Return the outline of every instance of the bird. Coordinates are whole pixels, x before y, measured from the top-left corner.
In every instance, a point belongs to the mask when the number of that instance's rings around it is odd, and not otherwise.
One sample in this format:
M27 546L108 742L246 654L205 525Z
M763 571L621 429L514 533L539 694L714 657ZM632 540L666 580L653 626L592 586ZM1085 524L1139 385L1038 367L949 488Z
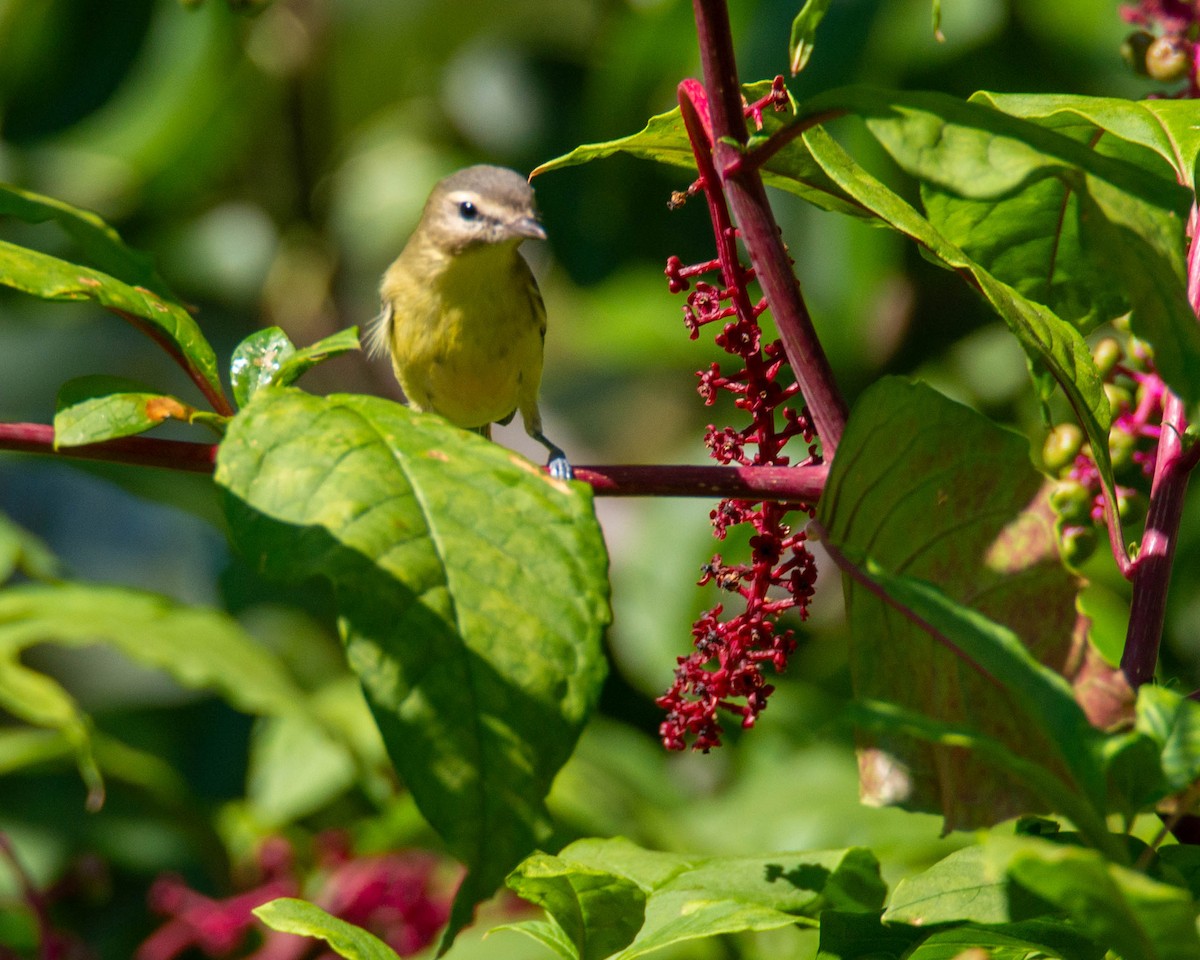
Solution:
M538 402L547 319L543 299L530 267L518 248L524 240L546 240L532 188L520 173L500 166L474 165L443 178L432 189L418 223L399 256L386 270L380 288L382 310L366 334L368 355L388 357L409 404L414 410L437 413L455 425L490 437L491 423L508 424L519 410L526 433L547 448L549 474L560 479L572 479L572 471L564 451L544 436Z

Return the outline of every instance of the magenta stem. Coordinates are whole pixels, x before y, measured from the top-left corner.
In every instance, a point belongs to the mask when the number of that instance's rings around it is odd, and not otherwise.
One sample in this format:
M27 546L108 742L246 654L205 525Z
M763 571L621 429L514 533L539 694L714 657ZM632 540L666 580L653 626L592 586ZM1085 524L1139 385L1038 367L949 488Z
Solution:
M726 3L722 0L693 0L711 127L712 154L716 171L720 174L728 201L751 263L768 302L786 352L822 442L824 460L831 461L843 433L848 412L808 313L756 166L740 164L748 137Z
M1153 679L1160 649L1170 577L1190 472L1196 465L1197 447L1184 451L1182 439L1188 426L1183 402L1171 390L1165 390L1163 400L1164 408L1143 540L1133 567L1131 611L1120 668L1133 688ZM1189 217L1190 241L1187 258L1187 295L1194 313L1200 317L1200 207L1194 204Z
M681 496L711 498L731 498L811 503L819 499L829 469L824 465L807 465L792 467L738 467L671 465L599 465L575 467L576 478L591 485L598 496ZM211 474L215 464L216 445L141 437L126 437L84 446L53 448L53 426L33 423L0 423L0 450L46 454Z

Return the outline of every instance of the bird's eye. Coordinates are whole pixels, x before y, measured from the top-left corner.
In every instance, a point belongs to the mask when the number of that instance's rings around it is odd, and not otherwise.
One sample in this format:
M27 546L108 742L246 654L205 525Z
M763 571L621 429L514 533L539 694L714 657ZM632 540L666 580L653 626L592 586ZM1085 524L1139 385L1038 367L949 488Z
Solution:
M478 211L474 203L470 201L463 201L458 204L460 215L464 220L474 220L478 215Z

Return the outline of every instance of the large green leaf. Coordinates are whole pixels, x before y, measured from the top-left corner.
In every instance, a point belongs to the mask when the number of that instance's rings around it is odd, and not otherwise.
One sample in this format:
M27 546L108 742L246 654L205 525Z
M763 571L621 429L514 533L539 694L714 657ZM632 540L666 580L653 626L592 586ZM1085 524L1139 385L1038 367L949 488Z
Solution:
M116 587L82 584L40 585L15 586L0 592L0 701L7 711L31 724L58 730L75 748L79 767L95 804L102 794L100 775L93 751L90 721L67 691L54 680L19 663L18 654L36 643L52 643L74 647L102 644L113 647L136 662L165 671L184 686L216 692L236 708L250 713L287 714L303 709L303 696L279 663L248 636L232 619L218 612L180 605L162 596Z
M399 955L371 933L332 915L312 903L292 898L278 898L254 909L253 913L269 927L277 931L324 940L337 955L348 960L400 960Z
M897 884L883 917L887 922L900 922L923 926L966 920L982 923L1001 923L1009 919L1005 874L997 871L981 846L970 846L951 854L916 876L903 879Z
M1041 304L1027 298L977 265L903 200L860 167L822 129L814 129L803 135L805 142L833 178L859 200L864 210L872 211L886 224L917 241L936 260L970 279L1010 328L1029 357L1048 371L1061 386L1091 444L1093 455L1109 503L1116 503L1115 483L1108 445L1111 410L1088 346L1078 330Z
M262 388L232 423L218 454L217 480L226 490L231 532L244 553L269 576L297 582L321 576L335 585L349 663L360 677L392 758L427 818L471 870L460 891L451 930L466 922L473 904L490 895L512 867L550 834L543 801L554 775L569 756L605 673L599 638L608 618L606 555L587 486L554 481L523 458L444 421L377 398L342 395L319 398L292 389Z
M1066 793L1077 793L1094 818L1104 805L1105 785L1097 738L1061 676L1045 665L1064 667L1075 622L1075 581L1058 563L1051 515L1041 494L1042 478L1029 466L1028 441L924 386L889 377L867 390L854 408L817 511L826 539L846 567L847 610L852 634L850 658L855 694L859 700L886 702L1002 745L1013 756L1045 771ZM962 748L913 740L911 731L898 738L863 737L860 765L864 795L871 800L942 812L951 827L984 825L1047 805L1046 791Z
M518 893L531 888L542 894L541 880L551 873L557 884L554 895L539 895L536 901L546 908L555 931L548 931L543 924L516 923L506 928L524 931L569 958L604 957L603 949L613 949L611 957L628 960L689 940L739 932L768 930L791 925L801 918L814 920L827 910L877 911L886 893L875 858L863 848L738 858L701 858L646 851L622 838L611 840L584 840L571 844L552 859L539 855L520 865L508 882ZM589 892L586 911L581 909L580 891Z
M0 284L49 300L68 301L93 301L124 318L156 340L185 367L209 397L215 401L223 397L215 353L191 315L183 307L144 288L129 285L105 273L0 240Z
M1200 152L1200 127L1196 124L1196 103L1185 99L1164 99L1130 100L1062 94L1007 94L980 92L972 96L972 101L985 103L1007 114L1029 120L1081 142L1094 145L1101 153L1119 156L1150 168L1150 164L1132 151L1113 144L1113 139L1153 152L1173 169L1177 182L1194 188L1194 171Z
M947 238L992 275L1084 331L1128 312L1136 332L1159 347L1162 374L1184 397L1200 399L1200 334L1186 297L1184 273L1185 225L1192 195L1178 184L1170 165L1149 149L1097 150L1098 127L1049 127L1013 117L981 102L965 102L942 94L889 92L857 87L820 95L802 107L801 117L839 107L864 118L870 130L902 168L919 180L929 221Z
M165 283L155 270L150 257L127 246L116 231L95 214L50 197L38 194L7 184L0 184L0 216L12 216L29 223L55 222L76 242L86 259L98 269L128 284L148 288L169 301L175 299Z
M1113 864L1093 850L1026 839L1007 841L996 839L988 844L996 863L1006 871L1011 880L1040 899L1050 909L1065 917L1071 926L1126 960L1191 960L1200 955L1200 942L1196 922L1197 906L1186 889L1151 879L1142 873Z
M1163 783L1171 792L1184 790L1200 779L1200 703L1167 688L1148 683L1138 689L1135 729L1152 740L1158 748L1161 759Z

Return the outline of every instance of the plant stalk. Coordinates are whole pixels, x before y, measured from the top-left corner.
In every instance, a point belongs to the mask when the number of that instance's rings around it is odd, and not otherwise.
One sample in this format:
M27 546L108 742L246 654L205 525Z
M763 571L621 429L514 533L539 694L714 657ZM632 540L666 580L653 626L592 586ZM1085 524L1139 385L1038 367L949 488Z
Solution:
M824 459L830 462L843 433L848 412L802 296L757 168L739 164L748 138L727 8L725 0L692 0L709 108L715 168L720 173L732 212L751 263L768 302L786 352L821 439Z

